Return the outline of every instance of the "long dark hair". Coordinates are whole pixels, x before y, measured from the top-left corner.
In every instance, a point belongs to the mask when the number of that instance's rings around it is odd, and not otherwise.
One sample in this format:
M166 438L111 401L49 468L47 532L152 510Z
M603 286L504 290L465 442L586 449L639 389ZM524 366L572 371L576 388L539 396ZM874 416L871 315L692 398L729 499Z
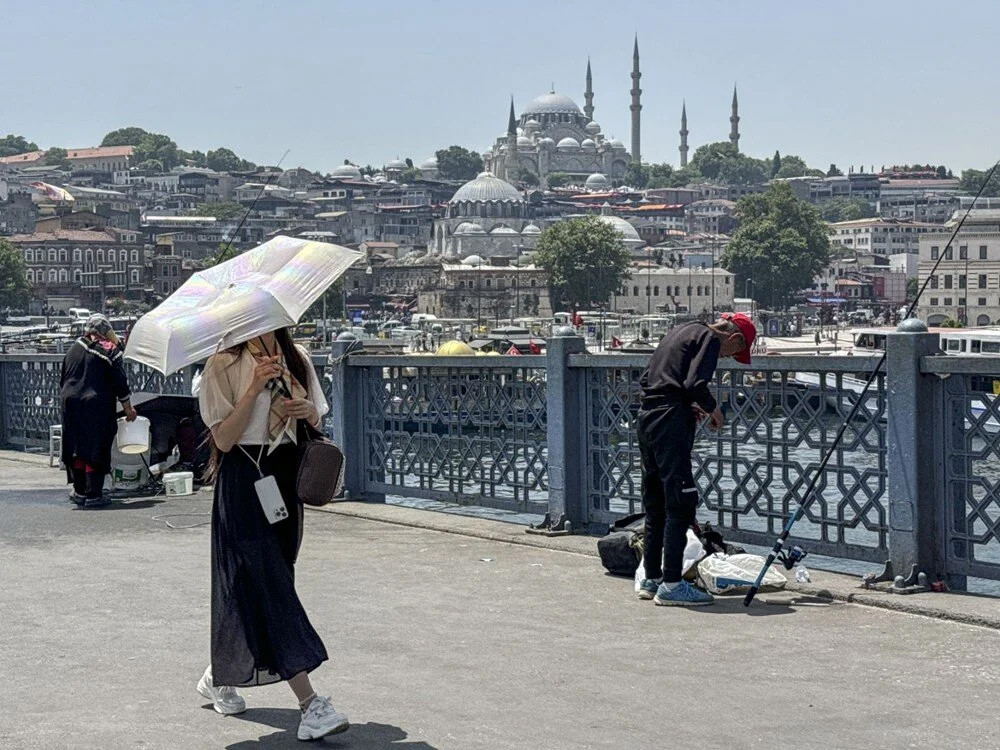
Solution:
M291 375L308 394L309 388L309 366L295 345L288 328L280 328L272 332L284 358L286 366ZM210 484L215 480L221 460L223 454L217 445L210 429L206 429L205 442L210 448L210 458L201 478L203 482ZM227 368L232 366L237 362L248 347L248 341L227 349L224 353L231 355L232 359ZM270 356L276 352L268 352ZM286 387L291 385L286 383Z

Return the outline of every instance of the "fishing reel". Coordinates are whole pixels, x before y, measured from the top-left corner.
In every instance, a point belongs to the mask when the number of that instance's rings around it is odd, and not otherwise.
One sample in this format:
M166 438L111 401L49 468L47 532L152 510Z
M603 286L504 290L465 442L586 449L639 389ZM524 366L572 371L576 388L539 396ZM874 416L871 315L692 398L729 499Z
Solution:
M796 564L801 562L808 554L801 546L796 545L788 550L784 550L779 554L778 559L784 566L787 570L791 570Z

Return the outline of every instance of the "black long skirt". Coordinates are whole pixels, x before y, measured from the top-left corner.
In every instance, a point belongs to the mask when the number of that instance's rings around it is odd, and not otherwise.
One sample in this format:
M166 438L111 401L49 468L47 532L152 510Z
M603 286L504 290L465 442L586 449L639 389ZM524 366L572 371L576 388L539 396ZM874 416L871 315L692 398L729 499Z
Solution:
M294 587L294 566L302 536L302 506L293 492L296 463L295 445L281 445L268 457L265 452L260 464L264 474L275 476L290 517L273 525L267 522L253 485L261 477L256 466L238 446L223 456L216 481L212 520L212 546L211 659L214 684L241 687L264 685L288 679L301 672L313 670L329 657L323 643L310 622ZM248 448L256 460L258 447Z

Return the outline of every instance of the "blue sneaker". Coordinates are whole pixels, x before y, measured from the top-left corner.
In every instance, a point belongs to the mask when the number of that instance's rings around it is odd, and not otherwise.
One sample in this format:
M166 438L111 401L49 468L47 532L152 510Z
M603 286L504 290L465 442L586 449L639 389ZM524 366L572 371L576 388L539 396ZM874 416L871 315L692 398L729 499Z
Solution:
M670 589L666 588L665 584L661 584L657 590L654 599L654 604L662 606L700 606L709 605L714 602L714 597L684 580Z
M646 600L650 600L654 598L660 584L657 580L643 578L640 583L640 587L637 593L639 599Z

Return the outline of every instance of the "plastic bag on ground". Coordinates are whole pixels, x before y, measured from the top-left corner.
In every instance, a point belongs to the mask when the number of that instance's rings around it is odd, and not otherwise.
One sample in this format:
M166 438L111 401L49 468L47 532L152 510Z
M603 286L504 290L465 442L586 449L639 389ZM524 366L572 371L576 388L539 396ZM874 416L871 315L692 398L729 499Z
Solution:
M712 594L744 593L751 588L766 560L759 555L747 554L728 555L717 553L704 558L698 565L699 584ZM767 572L761 586L761 591L776 591L785 587L787 580L783 574L772 566Z
M696 565L705 556L705 551L701 542L692 530L687 529L687 542L683 553L682 574L685 579L695 580L697 573ZM643 557L640 561L634 576L634 592L639 592L641 582L645 577L645 563Z

